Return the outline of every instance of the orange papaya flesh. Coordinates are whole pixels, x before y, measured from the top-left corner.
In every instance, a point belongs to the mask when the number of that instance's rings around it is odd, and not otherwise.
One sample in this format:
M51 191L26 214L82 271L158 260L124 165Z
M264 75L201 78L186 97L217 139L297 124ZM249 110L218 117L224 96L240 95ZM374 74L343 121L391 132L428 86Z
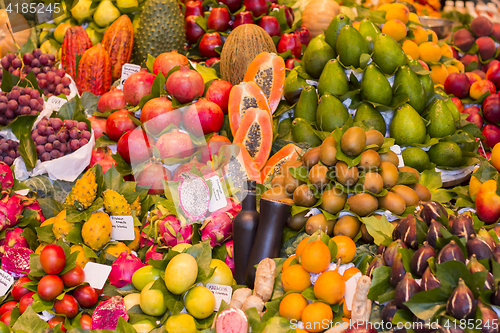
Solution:
M259 170L245 148L240 144L222 146L219 154L222 156L222 170L224 177L231 180L232 186L236 189L243 189L247 180L254 180L258 183L260 183L260 174Z
M261 171L261 180L262 184L266 185L270 185L271 180L273 175L277 174L280 172L282 164L288 161L292 161L298 159L299 155L301 152L301 148L292 143L289 143L278 151L271 157L269 159Z

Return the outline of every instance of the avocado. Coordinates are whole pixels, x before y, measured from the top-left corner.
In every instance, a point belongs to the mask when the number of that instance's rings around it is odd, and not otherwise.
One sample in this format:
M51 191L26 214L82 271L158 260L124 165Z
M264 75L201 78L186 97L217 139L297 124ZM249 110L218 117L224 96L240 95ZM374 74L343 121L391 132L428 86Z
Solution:
M382 72L388 75L392 75L396 70L399 67L406 64L406 59L405 54L400 44L396 42L393 38L386 34L382 33L376 36L373 47L373 53L372 57L373 61L377 64Z
M409 98L409 103L418 113L422 113L426 105L427 97L423 86L417 74L411 70L409 66L404 65L399 68L396 72L393 87L393 93L406 93Z
M392 100L392 89L385 75L374 65L370 63L367 67L365 71L360 85L361 89L361 98L368 101L384 105L390 105Z
M320 96L327 94L338 96L341 96L349 92L349 83L343 68L337 59L330 59L326 64L322 72L318 82L318 92Z
M374 51L373 50L373 47L376 36L380 34L381 32L377 25L376 25L370 20L366 18L360 22L359 31L360 33L366 41L370 52Z
M324 67L329 60L335 58L336 56L335 50L325 41L325 37L322 33L311 40L304 53L302 60L302 64L309 75L315 79L319 78L322 72Z
M416 143L424 143L426 139L426 128L423 120L411 105L406 103L396 110L393 118L389 127L390 137L395 138L395 143L401 146L407 146Z
M283 94L288 103L292 105L297 103L303 88L308 85L305 79L304 79L299 76L296 67L290 71L285 80L284 86L284 90Z
M328 44L334 49L336 49L336 43L338 35L340 31L344 26L352 24L351 23L351 21L349 17L343 14L339 14L331 21L325 33L326 38L325 39Z
M350 116L346 107L335 97L331 95L327 94L322 96L321 96L319 105L318 106L316 114L316 123L319 130L324 131L331 132L337 128L342 127Z
M316 122L316 110L318 106L318 98L315 86L307 85L302 91L299 99L295 107L294 117L298 118L302 118L307 120L311 122Z
M312 124L308 121L304 119L300 118L295 118L292 123L292 134L294 142L304 142L309 143L311 147L315 147L320 146L322 142L316 135L313 130Z
M436 99L428 110L425 118L428 122L427 128L427 132L431 138L441 138L453 134L455 131L455 122L452 114L449 110L445 103L440 99Z
M369 103L363 102L358 108L354 117L354 121L355 123L359 122L365 126L367 130L370 129L374 129L385 135L386 131L386 124L384 119L380 112L376 109Z
M352 66L355 68L360 68L360 57L363 53L370 54L366 41L358 31L357 29L349 25L343 27L338 35L336 43L336 51L339 57L340 62L347 67Z
M420 172L422 172L428 168L430 162L429 157L426 152L422 149L417 147L410 147L402 150L402 155L405 166L409 166L416 169Z

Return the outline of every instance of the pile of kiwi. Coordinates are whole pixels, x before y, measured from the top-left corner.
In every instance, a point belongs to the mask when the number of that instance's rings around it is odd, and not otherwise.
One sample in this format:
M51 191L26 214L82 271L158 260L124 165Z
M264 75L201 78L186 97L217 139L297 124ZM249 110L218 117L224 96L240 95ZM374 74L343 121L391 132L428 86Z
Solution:
M419 201L428 201L431 197L430 191L424 186L418 183L407 185L398 184L400 173L414 173L417 182L419 178L419 171L410 167L398 167L399 159L395 153L387 149L382 153L378 152L384 143L385 137L377 130L364 130L360 127L354 126L346 130L341 137L340 142L336 142L334 135L327 137L320 146L308 150L299 160L285 162L281 167L279 174L275 175L271 183L271 188L263 194L263 198L291 203L297 206L306 207L317 206L322 213L311 216L306 216L309 210L303 210L289 219L288 227L295 230L300 230L305 227L305 231L310 235L320 229L331 235L344 235L354 239L361 230L364 240L372 240L359 218L368 216L378 210L387 210L399 216L410 206L417 206ZM346 162L337 159L339 148L351 161L351 168ZM337 219L338 214L345 208L356 215L345 215Z

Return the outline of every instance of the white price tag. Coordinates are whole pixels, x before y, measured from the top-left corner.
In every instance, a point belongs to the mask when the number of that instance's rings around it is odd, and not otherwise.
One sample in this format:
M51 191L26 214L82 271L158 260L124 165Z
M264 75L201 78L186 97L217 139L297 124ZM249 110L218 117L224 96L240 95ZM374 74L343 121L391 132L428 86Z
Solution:
M4 271L0 269L0 296L4 296L9 290L12 285L13 285L15 280L14 279L11 275Z
M128 77L134 73L139 72L140 72L141 68L141 66L133 64L127 63L122 66L122 72L120 82L119 89L122 89L125 81Z
M218 311L222 301L223 300L228 304L230 303L232 294L232 287L230 286L215 284L209 283L205 286L214 294L215 298L215 311Z
M134 225L134 221L132 216L110 216L113 228L111 234L111 240L134 240L135 238Z
M55 96L51 96L47 101L48 105L49 103L53 109L57 111L68 101L66 100Z
M211 182L212 188L212 194L210 200L209 207L209 211L212 212L225 207L227 205L227 201L222 186L220 179L217 175L207 179Z
M103 288L110 273L112 268L111 266L89 262L85 266L84 270L85 278L84 282L87 282L92 288L99 289Z

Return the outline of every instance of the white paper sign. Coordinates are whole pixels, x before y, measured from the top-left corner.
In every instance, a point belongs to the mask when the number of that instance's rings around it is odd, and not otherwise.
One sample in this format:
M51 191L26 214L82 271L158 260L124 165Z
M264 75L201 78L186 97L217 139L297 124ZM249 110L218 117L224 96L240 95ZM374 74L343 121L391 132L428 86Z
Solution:
M84 282L87 282L92 288L99 289L103 288L109 275L111 271L111 266L89 262L85 266L84 270L85 278Z
M119 89L123 89L123 85L128 77L134 73L139 72L140 72L141 68L139 65L132 64L128 63L127 63L122 66L122 72L120 82Z
M230 286L215 284L209 283L205 286L214 294L215 298L215 311L218 311L222 301L223 300L228 304L230 303L232 294L232 287Z
M14 279L11 275L4 271L0 269L0 296L4 296L8 291L10 288L14 283Z
M113 228L111 234L111 238L114 240L134 240L135 238L134 225L133 216L110 216Z
M58 111L67 101L67 100L54 96L52 96L48 98L47 103L51 105L52 109Z
M211 183L212 189L212 195L210 199L209 208L209 212L213 212L219 209L224 208L227 204L226 196L225 196L220 179L218 176L214 176L208 179Z

